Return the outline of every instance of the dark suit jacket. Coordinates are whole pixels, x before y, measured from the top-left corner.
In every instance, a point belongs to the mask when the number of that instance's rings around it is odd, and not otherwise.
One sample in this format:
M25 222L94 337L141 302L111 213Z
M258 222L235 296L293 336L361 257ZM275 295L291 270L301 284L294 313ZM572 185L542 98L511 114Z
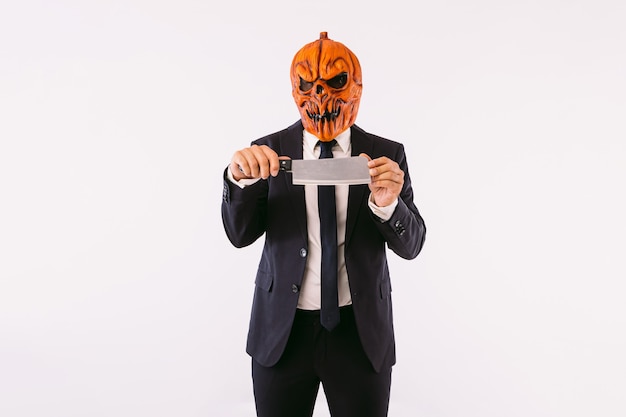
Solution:
M241 189L224 178L222 216L226 234L234 246L243 247L251 244L265 233L265 242L256 277L247 346L247 352L264 366L272 366L279 360L287 342L297 306L299 291L303 277L308 244L304 187L292 184L291 174L281 171L278 175ZM351 185L349 191L345 246L345 259L357 328L364 349L375 371L395 363L395 346L392 313L391 289L385 245L402 258L409 259L415 258L421 250L425 236L425 225L413 201L413 193L403 146L399 143L370 134L353 125L351 129L352 155L367 154L373 158L386 156L397 162L405 174L404 183L397 208L389 221L383 223L372 213L367 204L369 190L367 185ZM254 141L259 145L265 144L282 156L288 156L294 159L302 159L303 124L299 121L288 128Z

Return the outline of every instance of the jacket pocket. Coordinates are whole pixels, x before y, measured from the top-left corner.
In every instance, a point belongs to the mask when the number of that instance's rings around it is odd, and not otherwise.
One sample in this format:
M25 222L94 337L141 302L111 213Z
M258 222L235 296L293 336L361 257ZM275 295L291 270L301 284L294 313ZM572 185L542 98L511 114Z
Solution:
M391 284L389 279L387 279L380 282L380 295L381 299L384 299L389 298L392 290L391 288Z
M258 271L256 277L255 281L255 285L259 288L268 292L271 292L273 283L273 276L270 274L266 272L262 271Z

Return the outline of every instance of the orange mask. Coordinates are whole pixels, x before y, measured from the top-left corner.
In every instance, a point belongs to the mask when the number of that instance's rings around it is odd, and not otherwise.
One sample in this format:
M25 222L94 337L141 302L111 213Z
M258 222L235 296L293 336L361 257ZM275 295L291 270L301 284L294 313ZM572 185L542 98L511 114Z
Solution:
M358 111L362 88L361 69L357 57L344 45L328 38L326 32L321 32L320 39L304 46L296 54L292 62L291 71L292 93L299 110L304 128L323 141L329 141L354 124Z

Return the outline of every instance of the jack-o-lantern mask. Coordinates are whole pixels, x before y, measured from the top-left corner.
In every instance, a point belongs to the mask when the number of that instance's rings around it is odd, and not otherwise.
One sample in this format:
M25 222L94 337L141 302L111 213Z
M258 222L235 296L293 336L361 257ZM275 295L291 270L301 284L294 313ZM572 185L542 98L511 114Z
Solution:
M323 141L329 141L348 128L355 122L358 111L362 89L361 70L357 57L344 45L328 38L326 32L321 32L320 39L306 45L296 53L292 63L291 70L292 94L299 110L304 128Z

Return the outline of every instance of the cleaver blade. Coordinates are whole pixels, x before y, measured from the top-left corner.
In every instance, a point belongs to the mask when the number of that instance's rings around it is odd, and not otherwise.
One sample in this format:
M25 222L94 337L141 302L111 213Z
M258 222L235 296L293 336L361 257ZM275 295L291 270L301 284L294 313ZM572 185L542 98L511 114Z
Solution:
M292 173L292 183L295 185L344 185L370 184L370 178L368 164L368 160L364 157L357 156L345 158L333 158L306 160L280 160L280 169Z

